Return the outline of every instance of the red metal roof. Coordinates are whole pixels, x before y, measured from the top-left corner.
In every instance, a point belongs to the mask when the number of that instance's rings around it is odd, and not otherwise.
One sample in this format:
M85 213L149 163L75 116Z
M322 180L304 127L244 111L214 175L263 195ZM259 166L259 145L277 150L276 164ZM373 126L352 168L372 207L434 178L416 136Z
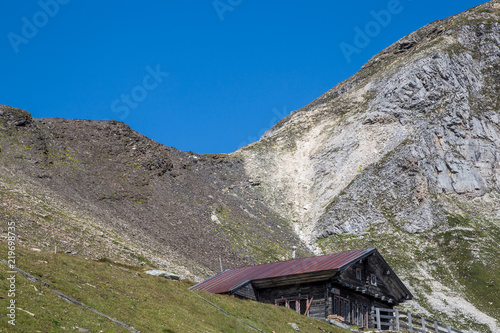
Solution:
M374 249L366 249L320 256L296 259L286 261L270 263L227 270L212 277L190 288L192 289L205 290L214 293L226 293L245 282L254 280L278 277L338 269L376 250Z

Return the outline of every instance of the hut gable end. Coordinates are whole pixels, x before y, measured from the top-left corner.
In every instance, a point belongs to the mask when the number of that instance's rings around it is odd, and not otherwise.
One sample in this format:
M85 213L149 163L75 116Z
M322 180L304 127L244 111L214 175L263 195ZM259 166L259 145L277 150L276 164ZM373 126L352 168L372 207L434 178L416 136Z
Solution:
M394 305L412 297L411 293L407 289L378 251L375 250L373 253L366 257L351 263L338 274L335 279L336 284L353 291L362 292L362 294L368 295L380 300Z

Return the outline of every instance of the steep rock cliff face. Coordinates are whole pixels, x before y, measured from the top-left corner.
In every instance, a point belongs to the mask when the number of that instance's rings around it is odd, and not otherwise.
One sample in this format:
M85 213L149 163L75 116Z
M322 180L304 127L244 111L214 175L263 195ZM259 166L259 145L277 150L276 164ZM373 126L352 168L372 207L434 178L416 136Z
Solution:
M408 231L430 230L442 218L430 195L455 194L466 198L482 196L500 187L498 78L500 74L499 55L499 40L500 26L497 20L498 12L490 2L490 11L471 11L444 21L436 22L404 38L375 57L355 76L331 90L310 105L294 113L264 135L260 141L242 150L248 171L265 180L267 192L275 207L305 228L304 238L310 240L323 228L325 233L340 232L359 232L369 224L363 215L370 215L375 222L381 211L371 202L382 195L387 204L393 206L396 201L404 200L397 213L408 220ZM350 200L335 201L341 192ZM319 221L314 230L309 227L311 221ZM358 202L362 191L365 204ZM342 210L347 214L335 214L335 209ZM359 214L360 209L368 213Z
M416 288L417 300L433 313L449 300L423 290L431 285L430 279L414 279L424 275L432 277L456 297L462 297L465 305L448 310L437 310L444 316L460 315L482 324L477 330L496 330L495 318L500 316L498 277L499 268L500 198L500 2L492 1L450 18L432 23L397 42L374 57L354 76L338 85L307 106L293 113L264 134L261 140L238 151L244 157L246 170L253 177L261 179L265 197L273 209L289 219L302 239L316 252L329 251L367 245L385 248L412 287ZM472 276L481 275L476 282L483 285L484 291L469 287ZM414 260L414 266L404 260Z

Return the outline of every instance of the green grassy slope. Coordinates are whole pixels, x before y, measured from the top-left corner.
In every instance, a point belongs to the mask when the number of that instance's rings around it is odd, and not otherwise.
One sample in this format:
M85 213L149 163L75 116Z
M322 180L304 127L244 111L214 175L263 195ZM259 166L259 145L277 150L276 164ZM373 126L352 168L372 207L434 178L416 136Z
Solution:
M143 332L256 332L241 322L241 320L265 332L295 332L288 323L298 323L301 332L343 332L343 330L326 323L299 315L289 309L202 292L198 293L233 316L226 315L199 298L187 289L193 284L188 281L171 281L164 278L150 276L142 272L144 268L117 264L106 260L100 262L70 255L38 252L18 247L17 252L18 267L50 284L50 288L57 290L114 318ZM79 328L84 328L94 332L129 332L108 319L56 296L54 292L38 283L30 281L18 272L16 284L16 324L14 328L7 323L6 308L9 301L8 295L7 266L0 264L0 306L1 310L0 331L5 332L52 332L75 331ZM1 242L0 249L3 258L7 258L7 248L5 242Z

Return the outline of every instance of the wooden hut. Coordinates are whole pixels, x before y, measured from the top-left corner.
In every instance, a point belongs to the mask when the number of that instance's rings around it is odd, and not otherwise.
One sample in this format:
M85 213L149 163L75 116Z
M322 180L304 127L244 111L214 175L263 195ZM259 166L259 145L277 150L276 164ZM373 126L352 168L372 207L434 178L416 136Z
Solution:
M291 260L238 268L227 270L193 286L192 290L204 290L214 293L225 294L290 308L301 314L320 319L324 319L332 315L338 316L346 323L366 327L374 327L370 315L374 308L387 308L391 309L396 305L413 297L410 292L375 248Z

